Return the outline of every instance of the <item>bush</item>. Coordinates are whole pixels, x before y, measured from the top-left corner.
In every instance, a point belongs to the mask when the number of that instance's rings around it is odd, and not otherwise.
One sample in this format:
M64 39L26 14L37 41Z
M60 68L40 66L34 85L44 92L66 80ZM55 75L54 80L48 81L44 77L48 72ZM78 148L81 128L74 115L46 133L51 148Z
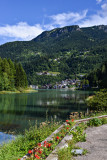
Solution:
M103 124L107 124L107 118L103 118L101 119L102 123Z
M78 141L82 142L86 141L86 133L84 133L84 129L86 129L86 125L83 123L82 123L78 125L75 130L71 131L71 132L73 135L73 140L76 142L80 142Z
M98 126L102 125L102 123L101 119L95 118L92 119L87 122L88 127L89 126Z
M102 89L104 90L100 90L100 92L97 92L96 95L92 96L94 97L92 98L88 101L87 102L88 107L89 105L90 110L95 110L106 111L107 107L107 89Z

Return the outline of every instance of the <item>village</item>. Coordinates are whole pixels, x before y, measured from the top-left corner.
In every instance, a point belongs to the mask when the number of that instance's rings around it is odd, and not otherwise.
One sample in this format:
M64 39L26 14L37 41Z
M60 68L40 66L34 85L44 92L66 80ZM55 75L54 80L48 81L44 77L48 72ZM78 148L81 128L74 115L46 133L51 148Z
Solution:
M81 84L81 80L75 79L77 80L73 79L65 79L67 80L63 80L60 82L56 82L56 84L55 85L49 84L44 85L39 88L37 85L30 85L30 88L35 89L66 89L70 88L75 89L76 88L80 88ZM83 87L84 89L89 87L89 84L85 84L87 85L82 85L82 89Z

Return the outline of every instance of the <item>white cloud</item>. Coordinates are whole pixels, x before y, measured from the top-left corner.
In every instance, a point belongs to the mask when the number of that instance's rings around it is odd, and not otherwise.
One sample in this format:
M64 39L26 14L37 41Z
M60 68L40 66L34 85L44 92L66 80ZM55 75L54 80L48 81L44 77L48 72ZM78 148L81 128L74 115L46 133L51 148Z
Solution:
M101 5L102 10L106 11L107 13L107 3L103 3L105 4Z
M98 5L99 4L103 1L101 0L96 0Z
M62 13L46 17L49 20L51 20L51 22L46 24L40 24L30 25L25 22L19 22L18 24L12 25L8 25L8 24L4 26L0 26L0 39L2 42L3 43L8 41L25 40L30 40L34 38L40 34L45 30L50 30L57 27L62 27L70 25L74 25L76 24L80 26L81 27L87 27L97 25L102 25L100 24L107 25L107 0L103 1L101 0L97 0L97 2L101 3L100 6L101 4L101 9L98 11L96 11L96 14L86 14L90 12L87 9L80 12L76 12ZM102 3L100 2L104 2Z
M69 12L71 13L65 13L49 16L51 17L47 17L50 18L52 21L52 23L45 24L41 25L40 24L36 24L33 26L30 25L25 22L20 22L14 25L8 25L8 24L4 26L0 26L0 35L2 39L3 43L5 40L8 41L24 40L27 41L25 40L30 40L34 38L40 34L45 30L50 30L57 27L62 27L68 25L72 25L77 22L80 21L80 20L85 18L87 13L87 10L82 11L84 12L78 13Z
M101 24L106 25L107 25L107 1L105 1L105 3L101 5L101 10L97 11L96 14L94 14L81 21L81 23L79 23L79 26L82 27L87 27L97 25L103 25Z
M7 25L0 27L0 36L9 37L13 37L15 39L30 40L38 35L42 32L43 32L43 30L40 25L41 24L37 24L33 26L28 25L26 22L21 22L15 25Z
M88 10L85 10L80 13L76 13L78 12L74 13L76 12L64 13L63 13L55 15L50 16L50 17L53 21L52 25L59 25L61 27L68 25L72 25L77 22L85 18L87 14Z

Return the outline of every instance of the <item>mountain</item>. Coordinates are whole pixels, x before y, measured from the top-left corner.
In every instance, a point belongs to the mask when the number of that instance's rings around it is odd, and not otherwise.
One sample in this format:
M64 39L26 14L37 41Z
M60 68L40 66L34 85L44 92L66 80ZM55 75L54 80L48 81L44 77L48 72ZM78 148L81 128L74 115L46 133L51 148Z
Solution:
M81 28L77 25L73 25L75 26L68 26L61 28L57 28L50 31L45 31L41 34L35 38L30 41L19 41L7 43L3 45L0 46L0 57L5 58L10 58L15 61L21 62L28 75L29 79L35 75L36 75L36 72L47 71L59 72L67 77L68 77L73 74L81 73L85 73L89 72L95 68L97 68L101 63L107 59L107 25L102 25L90 27Z
M97 46L101 43L106 43L107 45L107 26L102 25L98 26L91 27L85 28L79 28L79 26L75 25L77 26L69 26L61 28L54 29L50 31L46 31L44 32L40 35L32 40L32 41L39 42L44 48L45 46L44 52L49 54L49 53L53 54L65 51L77 50L84 51L82 50L87 50L93 47Z

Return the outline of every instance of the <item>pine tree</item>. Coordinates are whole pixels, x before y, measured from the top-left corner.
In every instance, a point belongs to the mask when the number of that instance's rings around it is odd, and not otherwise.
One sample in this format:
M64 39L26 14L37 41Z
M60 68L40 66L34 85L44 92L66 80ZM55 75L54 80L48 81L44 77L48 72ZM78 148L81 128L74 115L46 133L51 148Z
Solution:
M10 86L11 89L15 88L15 76L16 72L14 64L11 60L12 59L8 59L8 62L10 66L10 75L9 73Z

